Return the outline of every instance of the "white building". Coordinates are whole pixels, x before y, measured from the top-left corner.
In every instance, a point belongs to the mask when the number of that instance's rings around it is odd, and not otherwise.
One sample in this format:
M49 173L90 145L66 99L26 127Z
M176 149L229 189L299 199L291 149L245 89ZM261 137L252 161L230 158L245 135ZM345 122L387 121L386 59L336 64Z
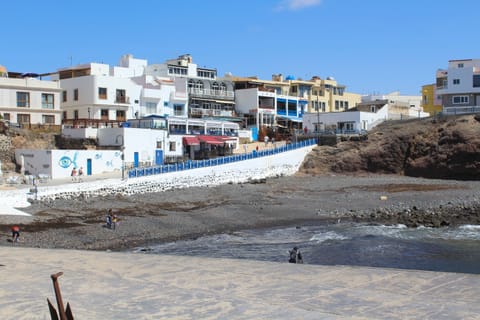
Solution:
M61 125L60 99L59 99L61 90L58 82L37 79L34 75L22 75L8 72L4 67L0 66L0 115L11 123L17 123L23 126L28 126L37 124L48 125Z
M212 68L201 67L194 63L192 57L188 54L184 54L177 58L168 60L164 63L158 64L151 64L146 67L145 74L154 77L169 78L175 81L177 97L182 97L187 99L187 109L189 118L195 118L210 117L223 118L230 121L236 121L233 83L228 78L221 78L217 76L217 70ZM181 116L184 108L179 102L174 106L176 116Z
M401 95L400 92L393 92L385 95L370 95L362 96L362 100L360 105L367 105L372 102L385 100L389 107L389 119L399 118L416 117L425 117L429 115L423 112L422 103L422 95Z
M417 107L417 100L416 96L404 96L400 99L394 99L400 97L397 95L388 95L384 96L370 96L349 111L342 112L316 113L308 113L304 114L303 121L304 128L307 128L307 132L334 132L338 134L344 134L357 133L370 130L377 125L386 120L403 120L407 119L428 117L429 113L423 112L420 107ZM381 98L390 98L388 99L379 99Z
M472 113L480 112L480 59L465 59L461 60L451 60L449 61L447 70L438 70L436 74L436 94L441 97L443 109L443 113L449 114Z
M146 75L144 73L147 64L147 60L135 59L129 54L121 57L119 66L110 67L108 64L91 63L60 69L56 73L51 75L52 80L58 80L62 89L61 105L64 123L78 126L91 120L110 122L122 122L148 114L186 116L186 82Z
M388 111L388 108L387 108L377 110L377 112L354 111L338 112L330 112L326 113L320 112L315 112L305 113L303 119L303 126L306 133L325 133L348 134L352 134L359 133L370 130L380 123L386 120Z

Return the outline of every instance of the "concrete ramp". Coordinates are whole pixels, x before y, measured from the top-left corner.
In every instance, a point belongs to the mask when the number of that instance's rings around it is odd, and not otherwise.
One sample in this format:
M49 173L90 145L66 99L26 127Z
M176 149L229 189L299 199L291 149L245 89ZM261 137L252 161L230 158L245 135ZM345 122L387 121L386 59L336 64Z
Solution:
M2 279L0 290L0 312L5 319L48 319L47 298L56 301L50 275L63 270L64 274L59 280L64 303L70 302L75 318L86 319L316 319L480 319L480 276L476 275L373 268L302 265L241 260L216 259L143 254L21 248L21 247L0 247L0 272Z

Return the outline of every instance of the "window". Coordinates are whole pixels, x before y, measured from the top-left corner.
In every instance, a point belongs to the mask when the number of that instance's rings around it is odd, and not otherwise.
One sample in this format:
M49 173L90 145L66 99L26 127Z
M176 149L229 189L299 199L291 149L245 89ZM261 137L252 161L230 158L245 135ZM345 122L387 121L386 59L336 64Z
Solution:
M171 75L187 75L187 68L185 67L181 67L169 66L168 69L168 73Z
M22 124L29 124L30 122L30 115L28 114L17 114L17 123Z
M452 99L452 103L455 104L468 104L469 102L469 97L467 96L453 96Z
M453 84L455 85L459 85L460 83L460 79L453 79Z
M335 100L335 110L339 110L339 101L337 100Z
M62 91L62 102L67 102L67 91Z
M427 105L428 103L429 105L428 97L429 96L425 95L423 97L423 104Z
M169 142L169 151L176 151L176 143L174 140L173 142Z
M107 88L99 87L98 90L98 98L104 100L108 99L107 98Z
M74 89L74 101L78 101L79 97L79 93L78 89Z
M145 102L146 112L147 114L151 114L156 113L156 109L157 105L155 102Z
M108 109L101 109L101 119L104 120L108 120L109 118L109 113Z
M30 106L29 92L17 92L17 107L24 107L29 108Z
M126 119L125 113L126 114L124 110L117 110L116 113L116 120L119 121L125 121Z
M207 70L197 70L197 75L198 77L214 79L216 74L216 72L215 71Z
M116 103L126 103L126 91L123 89L117 89L116 92Z
M79 117L79 113L78 110L74 110L74 118L76 121Z
M183 115L184 105L182 104L174 104L174 115Z
M54 95L52 94L48 94L42 93L41 97L42 101L42 108L45 109L54 109Z
M212 89L214 94L218 94L219 88L219 86L217 82L214 82L212 85Z
M220 89L220 93L223 95L225 95L227 90L227 87L225 83L221 83L219 89Z
M464 67L464 63L459 63L458 66L458 68L463 68Z
M480 87L480 75L473 75L473 87Z
M55 122L55 116L53 115L42 115L42 120L43 124L54 124Z
M10 121L10 113L4 113L3 116L4 120L6 120Z
M64 120L68 119L67 116L67 112L65 111L63 111L62 116L63 121Z

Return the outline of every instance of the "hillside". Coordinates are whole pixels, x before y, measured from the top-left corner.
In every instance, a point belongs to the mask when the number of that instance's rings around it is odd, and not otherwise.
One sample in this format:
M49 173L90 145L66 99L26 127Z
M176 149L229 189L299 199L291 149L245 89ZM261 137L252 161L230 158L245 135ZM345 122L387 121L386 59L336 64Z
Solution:
M480 180L480 115L465 115L439 118L431 118L402 121L388 121L378 126L368 134L367 139L363 141L346 141L338 143L335 147L329 146L318 146L307 156L298 173L310 175L318 175L332 173L352 174L377 173L396 174L415 177L467 180Z
M2 163L2 170L6 173L15 173L16 168L15 161L15 149L54 149L56 144L55 141L55 136L59 134L58 132L52 132L37 130L30 130L6 127L3 121L0 121L0 160Z

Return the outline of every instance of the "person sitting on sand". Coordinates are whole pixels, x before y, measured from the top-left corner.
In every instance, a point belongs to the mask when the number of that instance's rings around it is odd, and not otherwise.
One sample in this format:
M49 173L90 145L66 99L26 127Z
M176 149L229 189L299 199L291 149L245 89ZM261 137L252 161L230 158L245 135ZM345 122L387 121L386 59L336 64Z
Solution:
M20 233L20 229L18 225L13 225L11 229L12 233L12 242L15 243L19 241Z
M302 264L303 262L303 258L301 253L299 249L295 246L292 250L289 251L290 256L289 259L289 263L297 263Z

